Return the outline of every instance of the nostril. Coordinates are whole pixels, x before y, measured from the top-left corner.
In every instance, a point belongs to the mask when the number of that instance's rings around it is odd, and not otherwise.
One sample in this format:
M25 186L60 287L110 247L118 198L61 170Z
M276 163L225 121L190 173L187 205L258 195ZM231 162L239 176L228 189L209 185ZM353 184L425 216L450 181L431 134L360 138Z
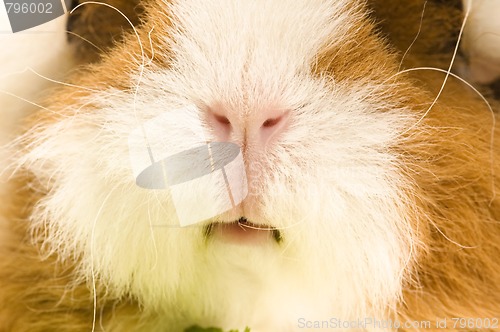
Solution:
M278 115L277 113L273 114L276 116L272 117L268 117L261 125L263 129L269 129L275 127L279 127L287 122L287 119L289 115L289 111L279 111Z
M266 144L274 137L279 134L288 127L289 110L284 112L280 111L274 113L275 117L268 117L265 121L261 123L260 132L260 136L262 143Z
M214 116L217 122L224 125L230 125L230 122L228 118L224 116L220 115L214 114Z
M233 128L232 124L230 120L223 111L222 107L218 107L218 112L216 112L211 108L209 108L207 114L208 118L208 122L215 140L222 141L227 141L231 136L233 132Z
M266 120L262 125L262 127L268 128L272 127L276 125L282 120L282 116L275 118Z

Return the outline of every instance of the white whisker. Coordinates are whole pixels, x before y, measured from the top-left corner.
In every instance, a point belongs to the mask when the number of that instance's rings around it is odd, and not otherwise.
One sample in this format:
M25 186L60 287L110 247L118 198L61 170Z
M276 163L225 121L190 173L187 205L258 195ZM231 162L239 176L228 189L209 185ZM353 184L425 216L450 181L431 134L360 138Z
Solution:
M27 103L38 108L54 113L56 113L55 112L43 106L32 101L26 99L13 93L4 90L0 90L0 93L2 93L18 99Z
M425 13L426 8L428 1L425 1L423 7L421 16L419 26L417 33L415 37L405 52L402 57L398 68L398 72L400 71L403 64L405 58L409 52L410 50L418 39L420 35L422 28L423 21Z
M433 101L426 111L417 122L405 130L402 134L403 135L420 124L423 120L429 113L438 101L441 96L443 92L449 77L449 76L453 75L451 71L458 53L459 47L467 21L469 17L471 9L470 8L466 12L460 29L459 34L449 66L447 71L445 71L446 75L438 93ZM405 72L405 69L392 76L391 78L401 74Z
M71 31L66 30L66 33L70 34L86 42L98 50L99 52L104 53L104 50L86 38L82 36Z
M95 229L98 221L107 202L118 186L119 185L115 185L109 192L104 199L100 207L94 220L91 233L90 252L90 256L91 264L90 266L91 270L91 274L93 297L93 313L92 332L95 332L97 311L97 299L96 278L96 274L94 264L94 245Z
M459 80L470 88L483 100L487 107L491 115L492 120L492 124L490 138L491 142L490 143L490 165L492 181L492 197L490 201L490 207L496 197L495 178L494 161L495 163L494 152L495 135L496 127L496 116L494 111L491 105L484 95L471 84L464 79L457 75L451 72L448 72L444 70L439 68L429 67L418 67L416 68L411 68L401 71L400 73L410 72L414 71L423 70L428 70L442 72Z

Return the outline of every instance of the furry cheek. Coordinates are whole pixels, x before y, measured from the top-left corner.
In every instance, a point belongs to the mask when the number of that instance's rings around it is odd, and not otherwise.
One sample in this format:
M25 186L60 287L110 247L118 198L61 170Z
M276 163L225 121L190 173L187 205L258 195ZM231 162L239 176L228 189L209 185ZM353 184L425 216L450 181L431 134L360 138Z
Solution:
M398 171L397 158L388 148L412 118L405 109L396 109L381 116L377 109L389 107L380 101L363 101L367 87L352 87L347 93L337 89L329 101L325 98L327 86L305 80L291 84L289 95L299 95L308 104L292 113L290 127L263 153L247 155L245 159L250 172L257 167L260 175L253 175L247 200L252 200L252 221L269 224L280 230L284 242L278 245L270 243L250 252L240 248L232 248L233 255L222 255L231 246L204 238L204 228L210 220L192 227L179 228L175 207L169 190L150 191L136 187L130 164L127 137L141 121L181 107L174 120L162 123L147 133L149 145L157 145L169 151L182 151L211 138L210 130L200 139L198 122L203 117L198 108L182 108L182 99L173 98L167 82L162 85L169 93L146 88L136 95L111 90L82 101L99 110L87 110L45 128L32 138L35 148L28 153L25 162L43 183L50 183L51 190L39 204L32 217L34 228L45 229L43 241L51 251L57 251L62 258L81 257L80 276L85 281L97 276L117 297L130 292L143 303L160 310L169 310L174 293L189 302L192 289L205 289L207 301L218 301L231 312L231 297L221 297L216 291L229 286L237 295L240 278L254 278L271 290L264 301L270 305L283 296L286 288L275 287L280 282L305 289L303 293L290 295L289 314L299 315L305 303L327 302L324 306L344 316L384 315L377 310L397 301L405 278L415 257L418 240L407 214L407 207L398 203L406 188L411 186ZM192 195L198 189L194 183L192 189L183 192L184 209L192 209L196 201ZM144 78L144 86L158 86L158 75L152 73ZM190 307L201 315L205 304ZM324 280L335 280L334 288L326 284ZM186 90L179 89L176 95L187 95ZM72 144L74 153L68 153L67 144ZM214 187L212 191L221 192L226 189ZM366 275L371 275L370 282L366 283ZM305 128L317 128L313 133ZM180 86L173 81L172 88Z

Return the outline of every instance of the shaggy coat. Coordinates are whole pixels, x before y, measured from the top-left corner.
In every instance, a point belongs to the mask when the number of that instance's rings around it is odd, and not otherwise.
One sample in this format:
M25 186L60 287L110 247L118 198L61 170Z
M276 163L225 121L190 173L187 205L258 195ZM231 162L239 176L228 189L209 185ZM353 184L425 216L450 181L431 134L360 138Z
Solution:
M299 331L335 317L344 321L370 320L431 323L421 329L437 329L436 322L447 318L448 330L463 330L452 318L477 318L500 331L500 169L498 104L491 98L493 110L471 87L446 72L455 49L463 17L459 1L381 1L333 0L155 0L140 2L109 1L130 16L134 29L125 22L122 29L91 19L106 6L90 4L77 8L68 26L102 50L96 53L72 40L85 66L72 76L69 84L51 91L40 110L26 121L26 133L11 145L15 171L0 209L0 332L57 331L181 331L194 324L228 329L250 327L254 332ZM224 112L225 140L240 145L247 172L248 196L238 208L191 227L179 227L170 191L138 188L131 170L128 143L129 134L151 118L179 109L185 110L150 136L151 145L162 141L166 150L179 151L200 143L193 120L200 119L209 142L221 138L210 114ZM241 218L279 230L280 238L255 245L226 243L209 232L217 224L229 224ZM287 127L263 143L256 123L277 110L287 111ZM199 209L193 190L180 193L185 209ZM213 186L211 193L222 193L226 188ZM376 330L378 326L368 325L358 329ZM405 70L428 66L436 69ZM456 65L466 63L459 56Z

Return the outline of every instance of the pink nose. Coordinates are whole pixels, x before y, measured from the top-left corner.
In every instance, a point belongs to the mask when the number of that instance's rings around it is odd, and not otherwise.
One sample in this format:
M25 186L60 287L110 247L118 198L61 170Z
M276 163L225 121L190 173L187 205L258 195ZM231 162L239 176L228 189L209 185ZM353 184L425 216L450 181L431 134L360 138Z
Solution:
M234 140L238 137L243 137L248 143L252 144L265 145L275 138L286 129L288 123L289 111L285 110L278 110L259 112L251 115L247 118L243 119L235 113L227 112L220 109L209 110L209 122L218 141L230 141Z

